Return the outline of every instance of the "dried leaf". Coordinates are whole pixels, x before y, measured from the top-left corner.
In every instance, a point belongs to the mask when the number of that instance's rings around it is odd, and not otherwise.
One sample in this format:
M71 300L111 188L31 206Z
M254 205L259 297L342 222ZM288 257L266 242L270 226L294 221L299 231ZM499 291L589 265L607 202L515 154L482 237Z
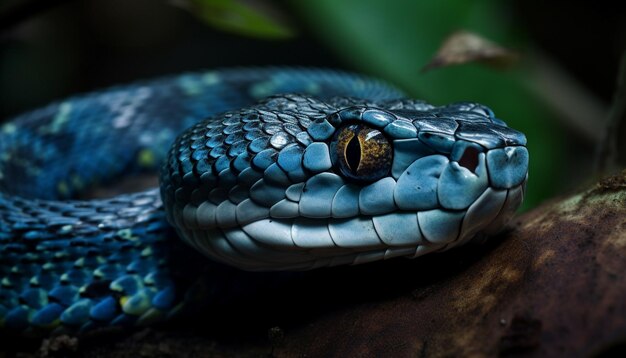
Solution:
M284 39L293 37L295 33L293 29L284 23L284 21L279 21L280 14L274 6L267 1L258 0L252 1L230 0L170 0L171 3L182 8L186 9L212 27L225 31L242 35L267 39Z
M495 67L503 67L511 65L518 60L518 55L514 52L498 45L476 34L465 31L460 31L454 33L447 38L439 49L435 57L423 68L423 72L436 68L468 63L473 62L480 62Z

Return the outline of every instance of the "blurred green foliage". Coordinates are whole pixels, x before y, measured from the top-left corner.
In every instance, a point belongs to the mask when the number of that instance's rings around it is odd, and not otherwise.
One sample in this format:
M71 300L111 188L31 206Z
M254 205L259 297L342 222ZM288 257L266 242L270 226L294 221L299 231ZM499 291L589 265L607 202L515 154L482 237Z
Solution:
M294 37L294 32L291 28L275 19L262 7L254 8L240 1L232 0L185 0L180 2L186 7L190 7L191 12L210 25L218 29L243 35L267 39L282 39Z
M502 15L501 8L502 2L494 0L480 0L476 1L458 0L441 1L435 0L406 0L390 1L368 0L314 0L289 2L310 25L311 29L327 43L347 62L357 70L382 77L406 90L410 95L439 105L455 101L476 101L490 106L498 116L510 125L526 134L531 158L528 188L524 208L533 207L554 193L560 184L563 152L562 133L551 118L552 114L525 84L533 75L531 70L522 65L510 70L502 71L475 64L444 68L425 73L421 72L422 67L428 63L446 37L457 30L462 29L477 33L504 46L525 49L524 37Z

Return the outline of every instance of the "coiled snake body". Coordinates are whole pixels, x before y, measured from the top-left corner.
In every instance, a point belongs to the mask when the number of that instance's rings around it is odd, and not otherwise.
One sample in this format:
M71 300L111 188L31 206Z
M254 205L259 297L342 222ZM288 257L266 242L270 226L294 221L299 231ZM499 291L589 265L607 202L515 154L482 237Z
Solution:
M528 167L525 135L509 128L485 106L473 103L458 103L440 107L405 98L399 91L383 83L360 76L326 70L273 68L222 70L163 78L76 97L16 117L0 126L0 329L27 332L58 330L87 331L96 327L141 325L165 319L179 311L194 294L194 279L200 271L189 246L215 261L249 271L301 270L344 264L356 264L396 257L415 257L434 251L441 251L499 231L521 203ZM118 177L154 170L161 167L160 188L106 199L72 200L95 184L105 184ZM211 270L217 286L221 276L217 268Z

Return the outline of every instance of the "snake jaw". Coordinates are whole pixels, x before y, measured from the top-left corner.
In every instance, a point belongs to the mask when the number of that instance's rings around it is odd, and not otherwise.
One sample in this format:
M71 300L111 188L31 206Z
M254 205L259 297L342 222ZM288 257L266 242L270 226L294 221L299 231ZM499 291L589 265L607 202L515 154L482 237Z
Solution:
M521 188L526 177L528 158L523 135L506 127L485 107L465 103L437 108L421 102L408 100L376 103L343 99L322 102L312 97L291 96L273 98L254 107L224 115L222 128L200 123L185 135L172 150L170 168L175 175L165 174L164 197L170 218L186 241L211 258L248 270L298 270L318 267L360 263L401 256L412 257L457 246L471 240L483 232L494 233L505 224L520 204L523 194ZM359 172L356 168L364 153L371 131L366 128L374 129L380 145L385 145L381 135L385 137L392 149L386 175L358 178ZM198 171L203 159L185 138L208 136L204 153L215 153L208 171ZM357 135L347 137L345 146L338 146L336 133L349 126L359 135L359 143L353 143ZM344 176L335 155L352 151L347 161L352 176ZM244 132L230 141L230 147L214 139L225 133L232 138L238 129ZM243 150L235 145L239 137L248 141ZM277 106L286 110L280 113L270 109Z

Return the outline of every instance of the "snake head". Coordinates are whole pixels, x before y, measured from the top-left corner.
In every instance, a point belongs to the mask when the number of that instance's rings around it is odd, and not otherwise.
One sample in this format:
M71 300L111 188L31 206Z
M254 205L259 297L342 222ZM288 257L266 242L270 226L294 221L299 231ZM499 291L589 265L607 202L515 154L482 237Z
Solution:
M371 101L341 98L323 101L307 96L288 95L270 98L250 108L224 114L198 124L181 135L172 148L161 176L161 191L168 218L185 241L211 258L248 270L272 270L305 269L343 264L355 264L396 257L414 257L460 245L475 238L496 233L505 225L522 202L528 169L528 154L525 135L508 127L485 106L471 103L459 103L438 108L415 100Z

